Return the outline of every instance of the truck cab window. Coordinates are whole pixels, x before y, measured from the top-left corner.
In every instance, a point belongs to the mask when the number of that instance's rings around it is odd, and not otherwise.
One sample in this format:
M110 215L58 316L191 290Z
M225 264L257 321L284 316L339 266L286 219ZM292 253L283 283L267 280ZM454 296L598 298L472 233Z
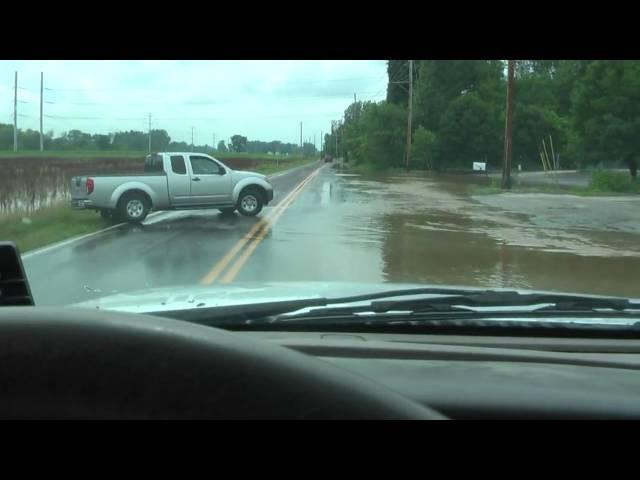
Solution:
M214 161L206 157L198 156L190 156L190 160L192 169L194 174L211 175L220 175L224 174L224 169Z
M184 159L185 158L181 155L177 156L170 156L172 172L176 174L184 175L187 173Z

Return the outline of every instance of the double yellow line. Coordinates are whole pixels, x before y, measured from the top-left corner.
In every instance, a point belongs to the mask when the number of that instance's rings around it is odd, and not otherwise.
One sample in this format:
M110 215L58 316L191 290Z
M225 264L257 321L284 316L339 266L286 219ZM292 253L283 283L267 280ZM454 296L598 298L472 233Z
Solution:
M248 243L246 248L226 272L220 279L220 283L229 283L233 281L250 256L269 231L284 212L287 207L295 200L305 187L318 173L318 168L302 181L281 201L276 206L272 211L253 226L211 269L200 281L201 284L206 285L213 283Z

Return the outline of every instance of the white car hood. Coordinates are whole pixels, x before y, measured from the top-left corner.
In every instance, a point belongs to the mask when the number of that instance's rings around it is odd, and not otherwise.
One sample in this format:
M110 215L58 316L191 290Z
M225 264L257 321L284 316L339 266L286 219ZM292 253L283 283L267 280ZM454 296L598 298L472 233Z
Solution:
M311 282L310 282L268 282L264 283L237 283L221 286L181 286L157 288L113 295L78 303L72 306L87 308L93 308L134 313L144 313L253 304L260 303L319 298L331 298L369 294L373 293L414 288L463 288L471 290L486 290L481 288L440 285L384 283ZM596 316L585 318L559 318L558 321L568 322L577 321L584 323L631 324L637 320L622 317L618 319L605 318L601 319ZM518 313L532 310L542 305L533 305L524 307L489 307L493 311L514 312L514 320L518 320ZM497 288L493 291L517 291L521 293L544 293L555 294L560 293L517 289ZM424 295L402 296L403 299L424 298ZM486 308L478 307L472 310L481 311ZM640 308L640 299L634 300ZM509 320L504 317L499 317L500 321ZM367 305L368 301L359 303ZM390 300L395 297L386 297Z

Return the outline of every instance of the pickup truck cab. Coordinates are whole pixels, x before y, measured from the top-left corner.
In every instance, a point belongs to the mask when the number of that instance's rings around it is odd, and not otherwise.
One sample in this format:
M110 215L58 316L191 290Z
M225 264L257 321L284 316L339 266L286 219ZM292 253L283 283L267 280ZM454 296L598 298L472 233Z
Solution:
M225 213L237 210L245 216L256 216L273 198L273 187L264 175L255 172L235 171L209 155L191 152L164 152L150 154L145 158L144 173L106 176L98 175L75 177L71 179L71 208L82 209L93 209L100 212L105 217L114 216L128 222L139 223L143 221L151 210L158 211L167 210L216 208Z

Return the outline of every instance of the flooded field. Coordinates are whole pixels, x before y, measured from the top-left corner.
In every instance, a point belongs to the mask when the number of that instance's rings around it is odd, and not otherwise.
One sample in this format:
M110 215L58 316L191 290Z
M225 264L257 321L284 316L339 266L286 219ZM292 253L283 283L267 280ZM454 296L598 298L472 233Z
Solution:
M120 158L95 158L85 161L75 159L53 158L27 158L0 159L0 215L14 213L29 213L41 208L57 203L69 198L70 181L72 177L80 175L97 174L106 174L110 172L133 173L141 173L143 169L143 158L136 159Z

